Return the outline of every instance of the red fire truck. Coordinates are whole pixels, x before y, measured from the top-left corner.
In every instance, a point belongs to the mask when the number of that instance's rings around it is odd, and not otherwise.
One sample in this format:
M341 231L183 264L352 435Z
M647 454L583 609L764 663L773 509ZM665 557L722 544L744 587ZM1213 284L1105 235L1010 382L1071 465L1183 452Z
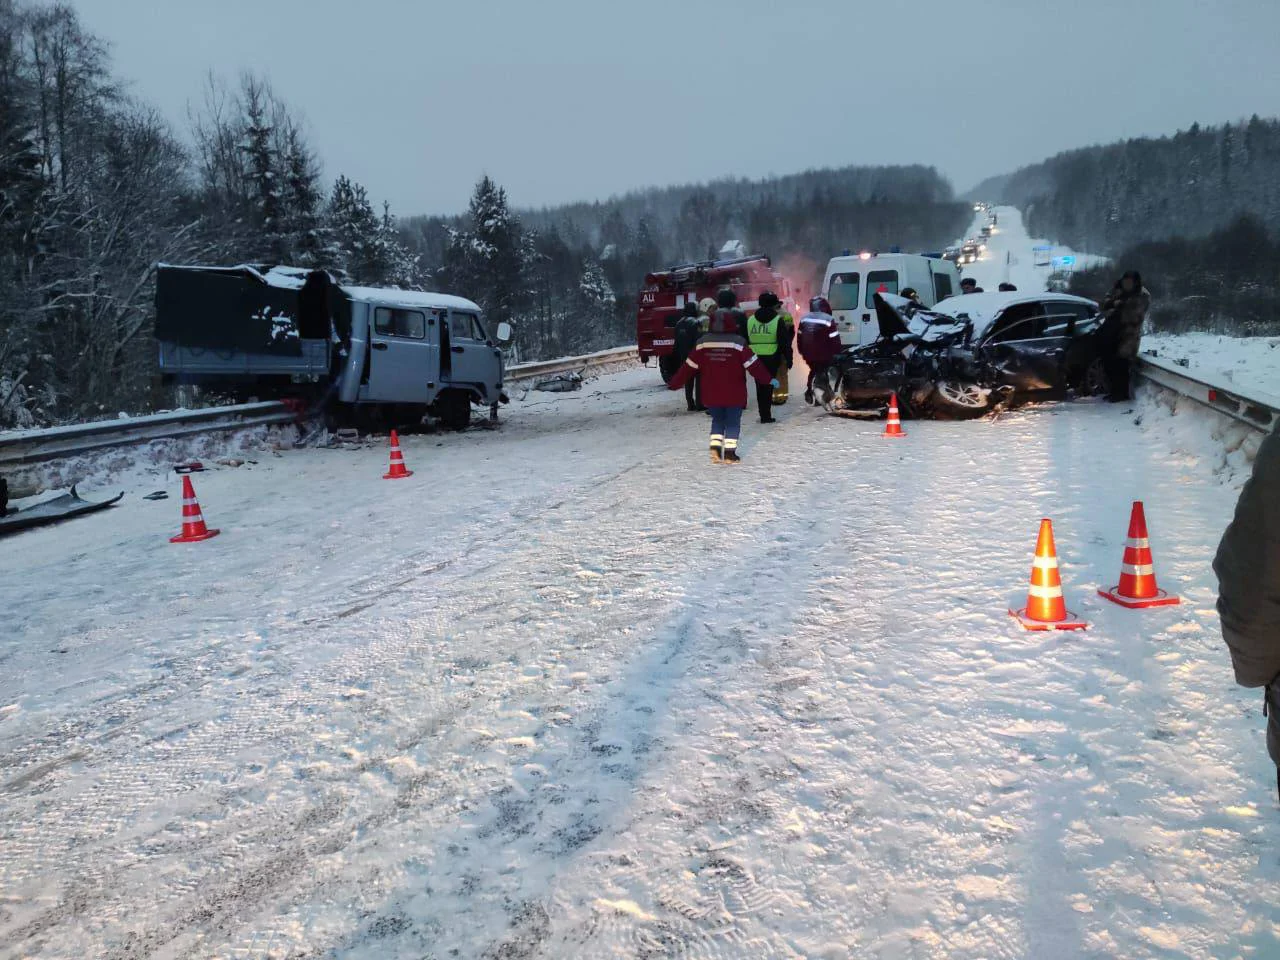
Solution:
M665 382L674 374L674 329L686 303L709 297L714 299L719 291L727 287L736 294L740 308L749 313L756 308L759 295L766 290L774 290L788 311L795 311L788 279L773 270L768 256L752 256L737 259L692 263L675 266L665 271L648 274L637 301L637 341L640 360L647 365L650 358L657 358L659 369Z

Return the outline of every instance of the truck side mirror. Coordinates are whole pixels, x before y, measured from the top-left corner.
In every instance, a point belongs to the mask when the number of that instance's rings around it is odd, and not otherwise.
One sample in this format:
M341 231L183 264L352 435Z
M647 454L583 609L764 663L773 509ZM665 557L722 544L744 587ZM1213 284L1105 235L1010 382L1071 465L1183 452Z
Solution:
M512 330L510 324L504 321L498 324L495 331L497 340L501 343L506 343L510 341L512 336Z

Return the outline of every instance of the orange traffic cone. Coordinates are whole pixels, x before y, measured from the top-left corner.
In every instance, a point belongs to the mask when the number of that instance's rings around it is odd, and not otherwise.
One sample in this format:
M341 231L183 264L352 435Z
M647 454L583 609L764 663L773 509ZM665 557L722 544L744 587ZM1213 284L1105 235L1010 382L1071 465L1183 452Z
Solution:
M1132 507L1127 539L1123 555L1119 584L1109 590L1099 589L1100 595L1122 606L1135 609L1178 604L1181 600L1176 596L1171 596L1157 587L1144 510L1142 501L1134 501Z
M207 528L189 475L183 475L182 529L180 534L170 538L170 543L180 543L197 542L210 539L218 535L221 530Z
M1026 606L1020 609L1010 608L1009 612L1026 630L1084 630L1088 625L1066 609L1062 590L1051 520L1042 518L1031 575L1029 591Z
M905 437L906 435L901 426L896 392L891 394L890 404L887 416L887 420L885 430L882 436L889 437Z
M383 475L383 479L397 479L411 477L413 472L406 469L399 445L397 432L393 429L390 434L390 457L389 472Z

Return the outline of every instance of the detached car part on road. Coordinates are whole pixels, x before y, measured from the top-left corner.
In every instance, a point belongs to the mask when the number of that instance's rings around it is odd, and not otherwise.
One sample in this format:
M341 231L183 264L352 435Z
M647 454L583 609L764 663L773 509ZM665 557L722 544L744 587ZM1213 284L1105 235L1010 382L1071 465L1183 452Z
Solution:
M875 415L883 411L891 394L896 393L905 416L963 419L984 415L998 404L1037 398L1062 398L1069 394L1092 395L1107 390L1097 343L1101 320L1096 303L1070 295L1013 292L965 295L944 300L931 310L921 309L900 297L875 295L874 302L881 337L870 344L845 350L815 383L815 396L830 412Z

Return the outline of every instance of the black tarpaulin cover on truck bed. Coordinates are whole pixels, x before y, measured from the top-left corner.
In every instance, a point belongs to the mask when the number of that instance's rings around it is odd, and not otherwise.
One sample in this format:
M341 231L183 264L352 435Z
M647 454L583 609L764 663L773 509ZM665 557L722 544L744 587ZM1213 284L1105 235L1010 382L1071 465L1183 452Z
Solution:
M339 289L322 271L274 270L265 273L252 266L224 267L196 267L160 265L157 272L155 332L157 339L191 347L296 356L302 354L299 339L329 339L331 313L335 315L339 329L349 323L349 314L334 301L343 299Z

